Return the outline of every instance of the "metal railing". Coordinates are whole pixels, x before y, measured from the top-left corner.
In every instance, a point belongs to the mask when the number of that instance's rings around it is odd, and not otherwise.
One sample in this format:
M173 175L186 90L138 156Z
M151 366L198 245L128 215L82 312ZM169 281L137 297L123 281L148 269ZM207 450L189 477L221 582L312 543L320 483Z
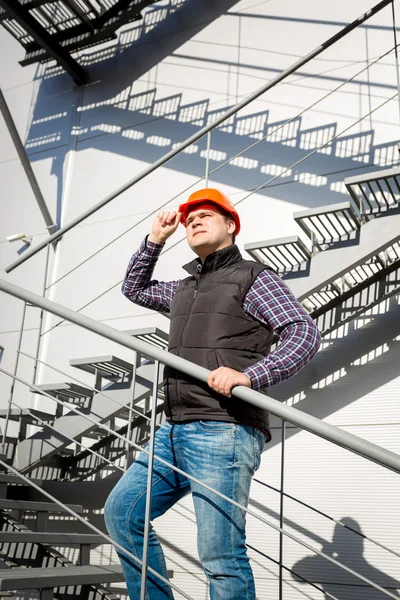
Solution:
M149 467L155 461L169 464L154 454L155 419L159 384L159 363L161 362L205 382L209 374L208 370L198 366L105 325L14 285L0 280L0 290L38 306L45 310L57 315L136 352L152 358L155 362L155 374L153 382L151 428L149 450L143 450L149 454ZM280 418L396 472L400 474L400 456L308 415L248 388L238 387L232 391L232 395L267 410ZM248 513L278 532L281 537L285 536L322 557L390 597L397 598L394 594L371 581L330 556L322 552L283 529L283 518L278 526L261 516L254 511L244 507L172 465L167 466ZM151 499L151 469L149 468L149 476L146 509L146 524L143 559L139 560L83 519L76 515L82 522L114 544L117 549L142 566L142 585L141 600L145 597L147 565L147 554ZM72 405L68 404L69 410L79 415L120 439L131 448L143 451L141 446L119 434L106 425L81 412ZM62 404L62 401L46 393L39 388L0 368L0 371L55 401ZM28 483L29 479L18 472L14 467L10 467L0 461L3 465ZM173 584L166 582L178 591L186 598L191 598ZM283 564L280 556L280 581L282 581ZM49 495L38 487L37 489L49 497ZM282 485L281 498L283 499L284 490ZM49 498L59 504L58 500Z

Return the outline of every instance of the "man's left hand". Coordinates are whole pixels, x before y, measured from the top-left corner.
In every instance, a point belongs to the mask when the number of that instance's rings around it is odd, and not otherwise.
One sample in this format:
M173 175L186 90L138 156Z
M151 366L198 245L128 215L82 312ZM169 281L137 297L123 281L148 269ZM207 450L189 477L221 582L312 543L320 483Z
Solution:
M251 388L251 381L249 377L243 373L227 367L219 367L219 368L211 372L208 378L207 382L210 388L223 395L229 397L231 397L232 388L236 386L241 385Z

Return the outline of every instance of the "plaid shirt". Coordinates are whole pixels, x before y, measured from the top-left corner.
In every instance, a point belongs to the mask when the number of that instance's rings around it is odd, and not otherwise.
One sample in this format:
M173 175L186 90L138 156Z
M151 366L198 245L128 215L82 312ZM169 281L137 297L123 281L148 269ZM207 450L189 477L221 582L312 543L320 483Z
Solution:
M280 337L280 343L269 355L243 371L251 380L252 388L257 390L274 385L296 374L311 360L318 350L321 342L319 331L313 321L295 298L291 291L278 275L268 269L259 274L246 294L242 308L249 315L262 323L269 325ZM143 307L163 312L169 311L172 300L181 280L162 282L151 279L155 266L164 245L150 242L146 238L131 259L122 286L122 292L129 300Z

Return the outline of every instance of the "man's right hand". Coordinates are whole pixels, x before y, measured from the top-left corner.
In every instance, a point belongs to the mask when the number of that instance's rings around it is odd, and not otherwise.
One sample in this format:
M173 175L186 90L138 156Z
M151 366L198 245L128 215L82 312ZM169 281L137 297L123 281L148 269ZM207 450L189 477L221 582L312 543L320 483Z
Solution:
M160 211L156 216L153 222L151 232L148 238L149 241L154 243L163 244L176 230L180 222L181 213L174 211Z

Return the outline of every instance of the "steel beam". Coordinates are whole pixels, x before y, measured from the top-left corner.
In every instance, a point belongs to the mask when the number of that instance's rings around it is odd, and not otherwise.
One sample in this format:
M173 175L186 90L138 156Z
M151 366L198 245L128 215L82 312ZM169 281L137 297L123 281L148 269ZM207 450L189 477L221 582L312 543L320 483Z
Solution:
M77 85L83 85L87 80L87 76L85 71L69 54L60 44L58 44L46 30L31 14L23 5L13 0L0 0L0 5L6 12L8 16L14 19L36 40L38 44L48 52L57 62L61 66L70 74Z
M37 202L50 234L52 234L56 231L56 227L53 221L35 176L30 162L16 127L1 89L0 90L0 109L13 142L26 174L32 190Z

